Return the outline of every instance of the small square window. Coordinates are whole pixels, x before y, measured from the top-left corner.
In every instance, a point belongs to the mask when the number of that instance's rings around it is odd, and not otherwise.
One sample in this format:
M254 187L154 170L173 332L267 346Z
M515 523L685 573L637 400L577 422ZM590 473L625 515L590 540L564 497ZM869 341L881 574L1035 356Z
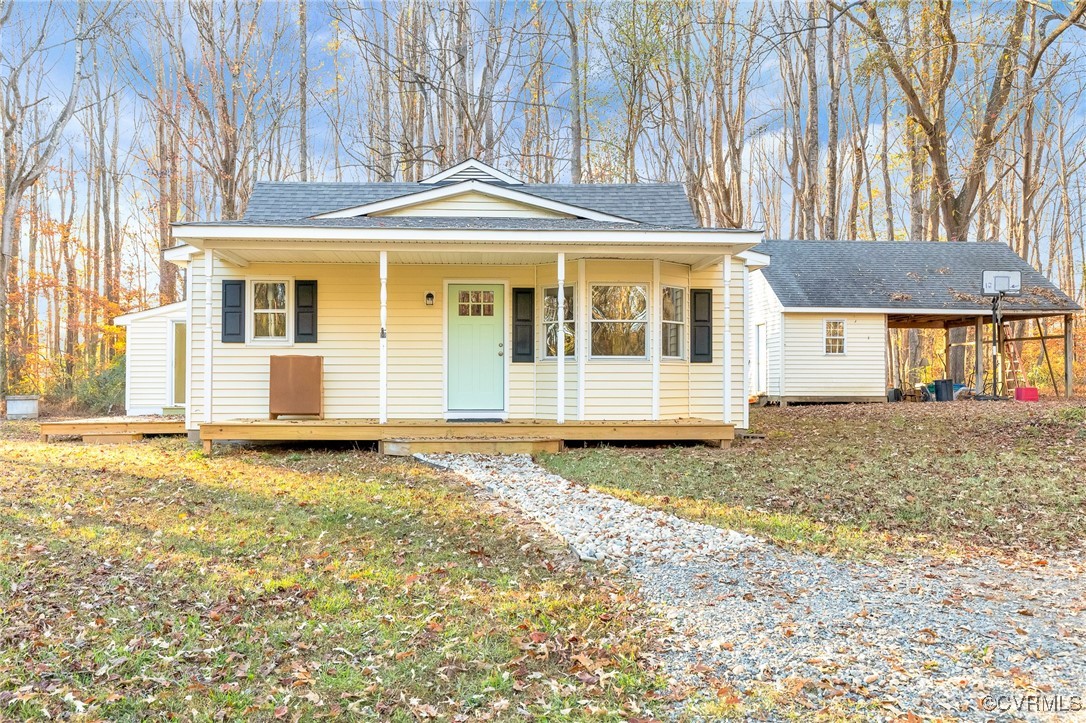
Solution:
M845 322L840 320L826 320L824 323L824 354L845 355L846 344L845 331Z

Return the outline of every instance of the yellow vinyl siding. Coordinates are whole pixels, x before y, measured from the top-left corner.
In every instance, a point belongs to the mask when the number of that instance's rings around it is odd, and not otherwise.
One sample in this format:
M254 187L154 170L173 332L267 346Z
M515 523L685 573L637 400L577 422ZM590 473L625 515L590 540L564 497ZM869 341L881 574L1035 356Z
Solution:
M427 216L506 217L541 218L572 218L569 215L475 192L469 192L387 211L375 213L374 216Z
M378 393L379 278L377 264L252 264L244 269L217 260L213 285L213 419L218 420L267 417L268 357L274 354L324 355L325 415L331 418L376 418L379 412ZM556 361L543 359L542 308L544 287L556 285L556 265L405 265L389 264L388 289L388 414L390 418L441 418L445 412L445 365L444 324L446 283L481 281L536 288L536 362L507 364L507 413L510 418L555 418ZM281 346L226 344L219 341L221 318L221 285L224 278L244 279L260 276L318 280L318 343ZM661 264L661 284L714 289L714 363L690 364L687 359L660 362L659 414L662 419L695 416L718 420L722 418L723 320L724 299L720 265L694 272L679 264ZM584 417L590 420L652 419L652 359L585 358ZM204 421L204 274L202 257L196 257L191 266L191 293L189 429ZM743 310L742 263L735 261L732 274L732 421L740 425L743 417ZM652 286L652 260L585 260L587 283L639 283ZM566 282L575 285L578 314L578 354L587 353L589 328L577 260L567 261ZM578 419L578 359L568 357L565 363L565 413L568 420ZM505 321L507 352L509 348L511 294L506 294ZM424 304L427 292L436 295L433 307ZM660 343L653 334L649 344Z
M713 292L713 359L711 363L690 364L690 416L721 420L723 414L723 365L722 352L724 340L724 309L723 266L718 264L707 268L691 272L691 288L711 288ZM729 362L731 366L731 421L737 425L742 423L742 414L746 401L743 385L743 374L745 363L742 344L745 328L742 262L733 256L731 275L730 292L732 345Z
M783 342L783 397L880 397L885 395L885 316L878 314L846 314L794 313L784 312L781 338ZM823 324L828 319L845 321L846 354L825 354Z

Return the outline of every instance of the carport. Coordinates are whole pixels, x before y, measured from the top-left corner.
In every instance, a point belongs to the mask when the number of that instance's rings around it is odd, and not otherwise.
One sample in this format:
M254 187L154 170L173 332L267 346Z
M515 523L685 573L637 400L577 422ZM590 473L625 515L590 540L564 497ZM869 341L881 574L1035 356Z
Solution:
M1008 345L1039 340L1054 392L1069 398L1073 389L1073 340L1074 318L1072 312L1077 306L1063 311L1051 309L1026 309L1031 300L1021 297L1010 297L1004 300L1005 307L1002 314L1003 325L994 328L992 309L982 312L887 314L888 329L942 329L945 333L944 353L945 369L953 369L952 356L954 348L966 349L966 363L972 355L974 375L974 392L979 395L985 393L985 369L994 371L998 393L1005 394L1009 391L1005 375ZM1054 341L1060 345L1063 356L1063 379L1059 383L1053 368L1048 343ZM1062 334L1046 334L1041 320L1059 316L1063 322ZM952 329L974 328L973 341L953 341ZM1022 329L1019 335L1009 336L1007 327ZM1025 329L1029 322L1033 322L1036 333L1028 334ZM996 335L996 344L992 342L993 327ZM992 303L987 299L981 299L979 303ZM993 357L997 358L1004 363L994 363ZM993 345L998 351L993 354Z

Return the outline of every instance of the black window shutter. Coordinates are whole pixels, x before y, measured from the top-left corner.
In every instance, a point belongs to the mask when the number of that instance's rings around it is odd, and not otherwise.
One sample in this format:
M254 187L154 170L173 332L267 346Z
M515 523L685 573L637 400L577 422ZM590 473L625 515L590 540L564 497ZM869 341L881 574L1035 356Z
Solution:
M531 288L513 288L512 358L511 362L534 362L534 296L535 290Z
M295 343L317 343L317 280L301 280L295 282Z
M221 341L225 343L243 343L245 339L245 280L222 280L222 318Z
M712 325L712 289L691 289L691 356L690 361L694 363L711 363L713 358L712 349L713 330Z

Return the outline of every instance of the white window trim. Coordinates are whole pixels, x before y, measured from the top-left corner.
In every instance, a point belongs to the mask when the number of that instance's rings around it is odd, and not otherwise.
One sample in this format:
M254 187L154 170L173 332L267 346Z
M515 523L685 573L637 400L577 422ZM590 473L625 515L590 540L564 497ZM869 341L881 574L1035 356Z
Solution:
M560 321L549 322L545 320L546 292L551 289L558 290L558 283L542 285L540 297L540 324L542 360L557 362L557 354L551 355L547 353L546 332L548 324L560 324ZM565 288L570 289L572 294L573 314L575 349L573 354L564 354L563 359L568 362L576 361L581 351L581 341L577 330L580 319L578 315L580 311L577 291L578 283L564 283Z
M846 320L838 318L828 318L823 320L823 355L829 357L838 357L847 355L848 342L847 341L847 324ZM830 338L828 335L828 323L840 323L842 330L840 338L842 343L842 351L838 353L834 353L827 351L827 343ZM839 338L835 336L834 339Z
M611 282L602 281L590 283L587 306L585 310L588 326L588 359L606 361L624 360L639 361L650 361L652 344L656 343L653 338L652 327L652 292L653 284L648 281L617 281ZM646 346L644 355L595 355L592 351L592 331L594 323L639 323L635 321L619 319L594 319L592 311L592 293L595 287L615 286L626 287L638 286L646 289L646 335Z
M660 337L659 342L662 361L685 361L687 357L687 319L689 315L688 304L688 287L672 284L661 284L658 293L661 299ZM682 291L682 321L667 320L664 316L662 303L663 295L666 289L677 289ZM680 327L680 337L681 353L677 356L668 355L663 353L664 328L668 325L676 325Z
M264 347L294 347L294 277L272 276L260 276L258 277L246 277L246 345ZM284 283L286 287L286 338L259 338L254 336L255 328L255 317L257 313L255 306L254 292L256 283Z

